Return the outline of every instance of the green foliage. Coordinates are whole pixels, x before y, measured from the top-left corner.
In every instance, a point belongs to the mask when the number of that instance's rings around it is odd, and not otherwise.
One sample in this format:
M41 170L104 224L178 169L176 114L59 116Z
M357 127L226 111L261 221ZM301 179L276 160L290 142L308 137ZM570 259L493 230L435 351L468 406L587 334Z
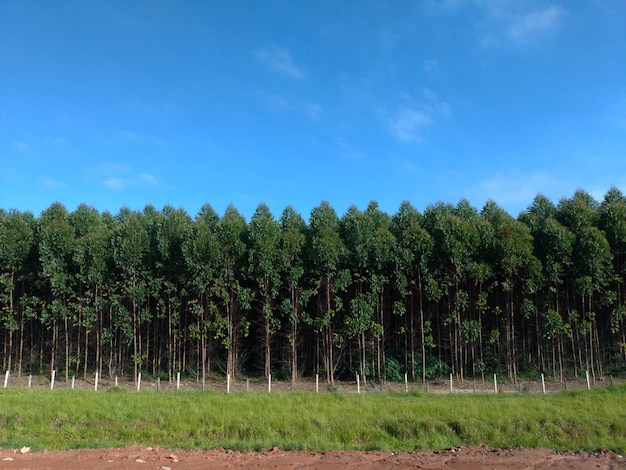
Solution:
M396 382L400 382L404 380L404 370L399 361L394 357L388 354L387 356L386 354L385 365L386 379L390 381Z
M426 369L425 376L427 380L433 380L439 378L444 378L448 376L450 372L450 369L448 365L440 361L438 357L430 354L426 356ZM421 377L422 375L422 363L421 356L418 356L415 362L415 370L416 376Z
M626 332L626 197L613 187L600 204L582 190L555 205L540 194L516 220L491 200L479 211L463 199L455 205L440 202L427 207L422 215L406 201L391 218L372 200L363 211L352 205L341 218L325 200L312 210L308 223L290 206L275 220L268 206L260 203L249 222L231 205L221 217L206 204L193 219L182 209L166 206L159 210L149 204L141 212L123 208L115 215L81 204L72 213L56 202L35 218L32 214L0 210L0 333L5 343L0 357L9 370L41 372L48 366L60 370L59 360L78 372L124 373L137 366L148 372L171 374L178 366L182 373L237 373L244 365L253 373L260 373L260 362L249 359L260 352L265 356L265 375L277 361L288 364L294 378L322 371L344 375L354 370L353 357L359 356L358 369L372 367L378 375L397 376L396 363L382 364L383 350L412 349L421 357L435 356L455 371L506 371L513 382L517 370L551 370L555 375L589 368L593 377L602 377L626 361L624 339ZM391 358L405 365L416 358L408 354Z

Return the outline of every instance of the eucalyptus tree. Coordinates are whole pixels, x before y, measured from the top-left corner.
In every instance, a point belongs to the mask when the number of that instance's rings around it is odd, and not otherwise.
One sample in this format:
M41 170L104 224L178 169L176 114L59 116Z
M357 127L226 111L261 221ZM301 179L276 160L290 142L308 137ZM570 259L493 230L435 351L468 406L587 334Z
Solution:
M254 284L256 296L255 300L259 307L263 324L264 374L267 378L271 373L271 344L273 335L280 329L281 324L276 305L280 287L280 276L281 264L280 241L281 232L279 223L275 220L268 206L264 204L260 204L251 218L247 231L248 249L248 261L247 265L248 275Z
M158 326L162 324L161 319L165 319L167 334L167 353L168 375L172 381L176 371L184 371L186 367L186 359L187 331L186 322L184 318L186 297L187 273L183 255L183 244L186 239L191 223L191 218L184 209L176 209L171 206L167 205L157 215L153 235L156 247L154 251L153 276L158 282L153 289L159 316L153 320L153 372L159 372L158 358L161 357L160 350L161 344ZM150 351L146 343L146 355Z
M112 326L121 337L119 343L120 353L119 358L123 358L121 351L123 343L132 344L132 356L135 379L147 357L142 341L141 317L145 315L149 293L149 271L146 260L150 247L150 238L143 214L123 208L118 214L112 241L114 262L119 272L118 282L121 288L123 300L115 304L115 315Z
M572 285L574 293L581 299L578 303L581 309L582 319L581 325L584 333L588 339L585 345L587 364L595 378L596 370L602 375L602 367L600 353L599 334L597 324L597 315L603 307L614 307L605 303L612 300L612 296L607 295L606 289L614 279L613 262L610 246L604 233L597 228L598 214L598 203L586 192L578 189L572 198L561 200L557 208L556 217L573 232L575 238L572 271Z
M526 293L531 294L533 290L533 278L537 265L534 261L533 250L533 240L529 227L516 220L502 209L493 201L489 201L482 210L482 216L492 225L495 235L492 265L499 287L505 298L505 310L507 317L505 326L507 351L507 370L510 380L517 383L518 364L517 344L516 335L516 311L521 304Z
M247 225L243 216L231 205L226 210L217 227L217 235L220 248L220 262L221 268L216 280L216 291L221 307L216 314L214 322L215 338L220 340L227 353L226 373L234 378L239 365L240 343L240 336L248 337L250 324L244 313L250 308L250 290L245 286L243 277L246 261L246 253L245 234Z
M351 278L351 287L348 295L349 301L349 307L344 317L344 325L348 339L356 338L359 358L359 375L366 384L367 378L366 369L367 351L366 332L374 328L374 304L377 296L372 296L369 289L372 274L370 269L368 251L368 244L374 235L374 228L371 220L364 215L356 206L352 205L340 219L340 235L345 245L346 251L346 264L350 270Z
M419 316L419 322L421 357L421 377L423 385L426 380L427 347L433 347L432 336L428 339L425 329L424 303L425 297L425 283L430 275L430 260L432 256L433 243L432 236L421 226L422 217L419 213L409 202L405 201L401 205L397 213L391 219L391 229L396 239L395 252L395 278L396 288L402 295L404 302L408 301L409 309L410 367L412 377L414 381L416 368L415 359L415 305L414 298L417 297L417 308Z
M4 370L12 370L13 345L15 332L19 331L19 345L17 359L17 365L18 375L21 375L25 317L23 308L19 306L19 302L16 298L16 288L18 283L24 281L26 275L25 268L26 261L34 246L35 221L32 213L12 210L7 213L0 210L0 303L2 324L9 339L4 341L3 362ZM25 289L22 285L22 294Z
M197 340L200 362L201 376L205 381L207 372L211 370L212 335L213 325L212 319L217 309L214 294L216 287L216 279L220 270L220 246L217 234L219 216L210 205L204 204L186 234L182 247L182 251L188 275L188 286L190 299L190 308L197 321L189 324L189 333L191 338Z
M470 300L466 288L469 284L469 277L479 242L479 235L475 227L479 218L478 212L465 200L460 200L456 207L439 203L434 206L429 206L424 213L424 226L433 238L433 262L436 267L440 287L447 297L446 308L447 312L443 317L442 324L448 327L448 335L453 373L457 374L463 381L464 373L460 325L470 306Z
M624 277L626 273L626 265L625 261L626 251L626 198L621 191L612 186L606 194L598 210L599 214L598 226L605 234L611 249L615 276L613 282L613 290L616 296L615 305L610 310L610 332L615 335L617 342L615 346L616 354L626 363L626 293L624 287Z
M386 354L385 327L387 321L385 314L385 298L391 279L394 261L393 257L396 240L390 230L390 219L388 215L380 210L377 202L371 201L364 213L365 219L370 223L366 224L373 229L366 240L366 248L368 260L369 282L371 291L374 296L377 317L376 321L379 331L376 337L377 366L378 378L387 379L386 363L387 365ZM405 312L402 308L394 312L400 316Z
M313 208L309 221L308 260L311 272L313 287L317 294L317 314L313 320L314 329L317 335L315 344L319 344L320 334L322 335L322 348L316 347L316 373L319 368L319 355L322 354L328 383L334 387L335 358L334 353L335 347L343 347L344 339L340 333L335 332L334 325L336 316L342 311L343 306L340 294L348 285L350 276L349 271L343 268L345 253L345 246L339 234L339 221L335 210L324 200L320 205Z
M280 228L280 271L284 286L288 290L288 295L284 296L281 305L282 312L289 319L290 331L288 338L290 346L290 364L292 385L296 383L298 376L298 360L299 326L302 316L302 307L308 300L310 293L304 286L304 253L306 242L306 222L291 206L287 206L283 211L279 220Z
M571 266L575 239L574 234L566 227L556 220L556 206L547 198L539 193L527 210L520 214L519 220L528 226L533 240L533 254L540 261L541 271L538 281L537 305L526 304L525 312L530 316L534 307L535 319L535 338L537 350L537 359L540 371L545 369L547 357L544 353L544 338L551 342L553 350L555 345L552 340L556 335L544 336L544 323L549 320L554 326L554 312L574 325L578 320L578 315L575 309L566 310L563 306L568 306L567 298L564 294ZM576 353L572 337L572 354ZM554 371L555 364L553 359L552 366Z
M52 329L50 371L54 370L56 366L56 360L59 338L59 321L61 319L64 327L65 365L65 379L69 379L69 369L72 359L70 351L71 347L70 342L71 312L69 305L73 289L72 261L71 257L74 243L74 231L69 222L68 212L62 204L55 203L42 212L38 222L39 255L41 264L41 274L46 287L46 298L42 312L42 322L45 327Z
M106 224L96 209L81 204L68 216L75 233L75 241L72 256L76 269L77 286L75 290L75 301L77 310L79 333L82 327L84 331L84 348L82 352L83 377L87 377L89 352L89 336L99 321L102 327L101 314L102 300L111 263L111 254L110 250L112 233L112 228ZM96 328L96 350L95 357L97 364L101 364L100 357L101 350L100 335L100 328ZM102 373L100 365L97 370ZM79 351L81 346L79 341Z
M173 332L178 324L172 314L173 306L179 302L173 291L173 286L168 282L163 251L167 251L167 242L162 240L163 227L165 223L165 214L151 204L147 204L141 213L141 220L145 228L148 239L148 247L143 258L143 263L145 271L145 301L139 311L138 322L141 355L133 359L140 362L139 368L148 369L151 362L153 374L160 373L161 358L166 357L168 377L171 382L173 376L175 351Z

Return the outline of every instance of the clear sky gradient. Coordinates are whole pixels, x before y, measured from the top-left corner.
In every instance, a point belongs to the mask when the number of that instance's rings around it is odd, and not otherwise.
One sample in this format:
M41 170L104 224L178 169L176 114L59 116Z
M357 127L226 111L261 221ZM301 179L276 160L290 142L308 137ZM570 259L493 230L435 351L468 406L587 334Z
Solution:
M290 204L308 220L311 209L326 199L341 216L352 203L363 210L372 199L391 215L407 199L420 211L439 201L455 204L464 197L479 210L491 198L515 217L541 192L555 203L582 188L600 201L611 185L626 192L626 2L622 0L404 0L288 1L256 0L166 1L0 1L0 208L39 213L57 200L73 211L80 202L116 214L122 206L141 211L145 205L182 207L194 216L205 202L221 214L231 202L248 219L261 201L268 205L276 217Z

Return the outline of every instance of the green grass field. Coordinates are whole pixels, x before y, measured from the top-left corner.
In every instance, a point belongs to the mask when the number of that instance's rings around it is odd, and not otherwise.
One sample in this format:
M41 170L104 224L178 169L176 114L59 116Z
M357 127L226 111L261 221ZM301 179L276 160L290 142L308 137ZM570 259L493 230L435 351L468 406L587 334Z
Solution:
M363 450L385 449L396 451L443 449L451 446L484 444L494 447L541 447L590 451L605 447L621 454L626 453L626 385L590 390L550 394L452 395L383 393L362 395L333 393L239 393L229 394L210 392L129 392L117 391L99 392L72 390L56 391L13 389L0 389L0 447L30 446L35 450L89 448L132 445L161 446L167 448L207 449L221 447L242 450L260 450L277 446L286 450L306 449L318 451L336 449Z

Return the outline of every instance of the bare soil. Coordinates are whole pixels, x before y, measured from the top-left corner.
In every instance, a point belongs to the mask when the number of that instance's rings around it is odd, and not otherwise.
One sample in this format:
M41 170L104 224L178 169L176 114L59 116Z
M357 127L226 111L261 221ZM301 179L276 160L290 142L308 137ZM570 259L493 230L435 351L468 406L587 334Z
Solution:
M286 452L276 448L263 452L244 453L221 449L205 451L170 450L159 448L133 446L124 448L62 451L45 451L23 454L17 449L0 449L0 469L88 469L92 470L109 469L157 469L161 470L233 468L248 469L298 469L353 470L394 468L453 469L473 470L478 469L626 469L626 459L608 450L603 450L593 453L569 452L558 452L546 449L494 449L484 446L455 448L432 452L413 452L393 453L385 451L362 452L352 451L309 452L305 451Z

